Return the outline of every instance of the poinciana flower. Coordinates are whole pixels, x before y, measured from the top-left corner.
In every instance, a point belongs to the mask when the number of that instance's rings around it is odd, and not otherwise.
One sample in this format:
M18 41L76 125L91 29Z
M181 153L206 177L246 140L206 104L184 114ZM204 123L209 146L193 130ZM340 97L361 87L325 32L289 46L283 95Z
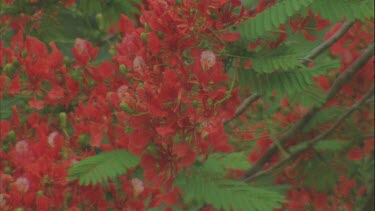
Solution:
M83 66L85 66L90 60L91 59L95 59L97 55L98 51L98 48L94 48L92 44L88 41L80 38L77 38L75 42L74 47L72 50L72 54L74 55L76 61Z

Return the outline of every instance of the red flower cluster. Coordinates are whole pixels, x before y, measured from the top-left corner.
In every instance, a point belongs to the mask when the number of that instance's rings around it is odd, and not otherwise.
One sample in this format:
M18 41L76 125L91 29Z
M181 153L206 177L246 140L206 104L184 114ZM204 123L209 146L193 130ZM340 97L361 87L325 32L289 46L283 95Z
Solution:
M235 90L229 90L228 77L224 71L219 52L227 42L237 39L238 35L225 32L225 26L238 22L239 16L231 16L232 9L240 4L236 1L224 0L220 1L185 1L181 4L168 1L150 1L147 8L142 8L141 22L144 26L138 27L126 16L121 17L117 27L123 37L112 62L105 61L97 65L92 65L99 51L88 41L77 38L72 51L75 60L72 64L64 63L63 55L54 43L50 43L50 50L40 41L33 37L23 35L22 27L12 39L10 47L5 47L1 40L0 63L2 67L11 66L9 70L0 75L0 92L2 97L21 96L28 101L29 107L14 106L11 120L1 120L1 147L9 149L0 152L0 169L7 170L0 173L0 210L13 210L17 208L28 208L40 210L57 209L65 209L76 210L77 206L90 207L94 204L99 209L126 207L136 210L157 206L162 203L169 205L178 203L179 190L170 186L178 172L191 166L196 160L198 155L205 155L215 152L228 152L233 149L227 142L229 137L224 130L222 121L231 117L238 102ZM98 186L81 187L75 182L67 181L67 168L72 164L94 153L94 146L103 150L123 148L142 158L140 166L144 172L144 181L138 178L131 178L131 170L127 175L120 178L120 191L114 183L106 187ZM206 48L202 48L202 43L210 43ZM103 198L109 194L113 197L109 200ZM145 199L150 197L151 201L146 204Z

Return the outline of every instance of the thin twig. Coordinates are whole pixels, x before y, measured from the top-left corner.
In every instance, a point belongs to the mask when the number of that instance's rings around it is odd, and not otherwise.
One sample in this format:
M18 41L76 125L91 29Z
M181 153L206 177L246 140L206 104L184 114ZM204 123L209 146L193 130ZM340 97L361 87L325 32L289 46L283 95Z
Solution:
M367 62L367 61L371 59L374 54L374 43L371 43L366 49L362 55L339 76L329 90L327 94L325 102L327 102L333 98L341 89L345 83L351 79L355 73L359 71ZM287 142L296 134L304 128L307 124L323 106L325 103L323 105L314 107L301 119L291 127L291 128L278 138L279 142L283 145ZM275 154L277 150L277 148L274 143L264 154L252 167L252 168L243 175L242 179L250 177L261 169L265 163L269 160L269 158Z
M344 114L342 114L328 130L311 140L305 143L308 143L305 147L295 152L269 169L259 172L258 173L243 179L243 180L248 182L253 181L258 178L269 173L274 171L274 170L279 168L284 165L290 161L295 159L301 155L304 152L312 147L318 142L324 139L330 135L340 124L342 124L347 117L365 103L367 99L371 98L374 94L374 84L371 89L356 103L351 106Z

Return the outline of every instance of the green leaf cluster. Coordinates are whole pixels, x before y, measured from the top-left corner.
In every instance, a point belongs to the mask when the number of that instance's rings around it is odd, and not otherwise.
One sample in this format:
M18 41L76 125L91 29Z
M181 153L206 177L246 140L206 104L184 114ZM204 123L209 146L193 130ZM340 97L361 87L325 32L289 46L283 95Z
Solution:
M297 13L311 4L314 0L283 0L278 3L270 8L264 10L264 11L253 18L251 18L238 27L240 28L238 29L242 36L249 40L255 40L260 37L264 36L264 34L271 31L275 31L280 25L286 23L290 17L294 16Z
M267 32L277 32L277 28L282 24L285 24L292 17L298 14L304 13L307 9L311 9L312 12L316 14L320 14L322 18L327 19L334 22L341 21L345 18L348 21L360 20L362 21L374 17L374 1L370 0L332 0L328 1L324 0L283 0L276 3L276 4L260 13L253 18L250 18L237 28L238 30L245 39L253 41L267 36ZM249 1L245 1L245 3Z
M304 90L314 83L313 77L318 76L330 69L338 67L338 63L335 61L328 61L328 62L317 65L313 67L306 67L298 69L294 69L282 71L275 71L271 73L261 73L246 69L242 69L238 71L239 77L239 85L245 87L249 87L251 90L263 95L268 95L273 93L273 91L277 91L281 95L286 94L291 94L299 92Z
M222 154L212 154L203 164L193 166L191 170L179 175L174 183L183 191L183 199L185 203L196 205L193 207L201 207L204 205L210 204L217 209L232 210L257 210L261 211L272 210L273 208L280 207L280 204L284 199L283 195L277 191L259 187L254 187L244 182L232 179L226 179L223 177L228 167L235 169L245 169L249 168L249 164L245 155L239 151L234 153Z
M72 180L78 179L80 185L95 185L98 183L106 183L111 179L115 179L117 176L125 174L127 170L134 167L138 165L140 161L140 159L129 152L125 150L113 150L115 151L102 152L96 155L86 158L75 164L69 169L69 179Z
M345 18L347 21L362 20L374 17L374 1L370 0L328 0L330 1L322 0L314 0L314 2L311 6L311 10L315 13L320 14L322 18L327 19L334 22L341 21Z

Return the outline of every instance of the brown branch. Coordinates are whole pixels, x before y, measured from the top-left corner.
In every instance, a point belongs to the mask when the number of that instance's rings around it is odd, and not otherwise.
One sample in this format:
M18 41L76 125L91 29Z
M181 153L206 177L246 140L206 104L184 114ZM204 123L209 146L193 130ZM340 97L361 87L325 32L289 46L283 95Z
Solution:
M346 33L355 22L347 22L343 24L343 26L336 33L324 42L312 50L307 56L302 59L301 58L301 63L305 65L307 65L309 61L313 60L314 59L323 52L331 46L337 41L345 35ZM241 104L237 109L235 115L235 116L230 119L225 121L224 124L228 124L231 121L239 116L254 102L261 97L260 96L259 94L255 93L244 100ZM313 116L316 113L312 113Z
M351 79L355 73L359 71L367 62L367 61L371 59L374 54L374 43L371 43L366 49L362 55L339 76L331 87L327 94L325 102L327 102L333 98L341 89L345 83ZM279 144L283 145L287 142L300 131L301 131L317 112L321 109L323 105L314 107L301 119L282 135L278 138ZM269 158L275 154L277 150L277 147L274 143L264 154L253 166L250 170L245 173L242 178L243 179L250 177L260 170L263 166L269 159Z
M256 179L272 172L284 165L288 163L288 162L297 158L304 152L312 147L318 142L324 139L330 135L338 126L343 123L346 118L361 106L366 103L366 101L374 95L374 85L372 85L371 89L356 103L351 106L345 113L341 115L329 129L323 133L319 135L313 139L307 142L308 144L303 148L289 155L289 156L272 167L266 170L257 173L253 175L243 179L243 180L248 182L256 180Z
M224 120L224 125L228 124L228 123L242 114L253 102L257 101L260 97L260 95L258 94L254 94L246 98L236 110L235 114L232 118L225 121Z
M341 38L342 38L355 22L354 21L352 22L348 22L344 23L342 27L332 36L320 45L315 48L311 51L309 55L308 55L303 59L302 63L306 65L308 62L314 59L324 51L327 49L331 46Z

